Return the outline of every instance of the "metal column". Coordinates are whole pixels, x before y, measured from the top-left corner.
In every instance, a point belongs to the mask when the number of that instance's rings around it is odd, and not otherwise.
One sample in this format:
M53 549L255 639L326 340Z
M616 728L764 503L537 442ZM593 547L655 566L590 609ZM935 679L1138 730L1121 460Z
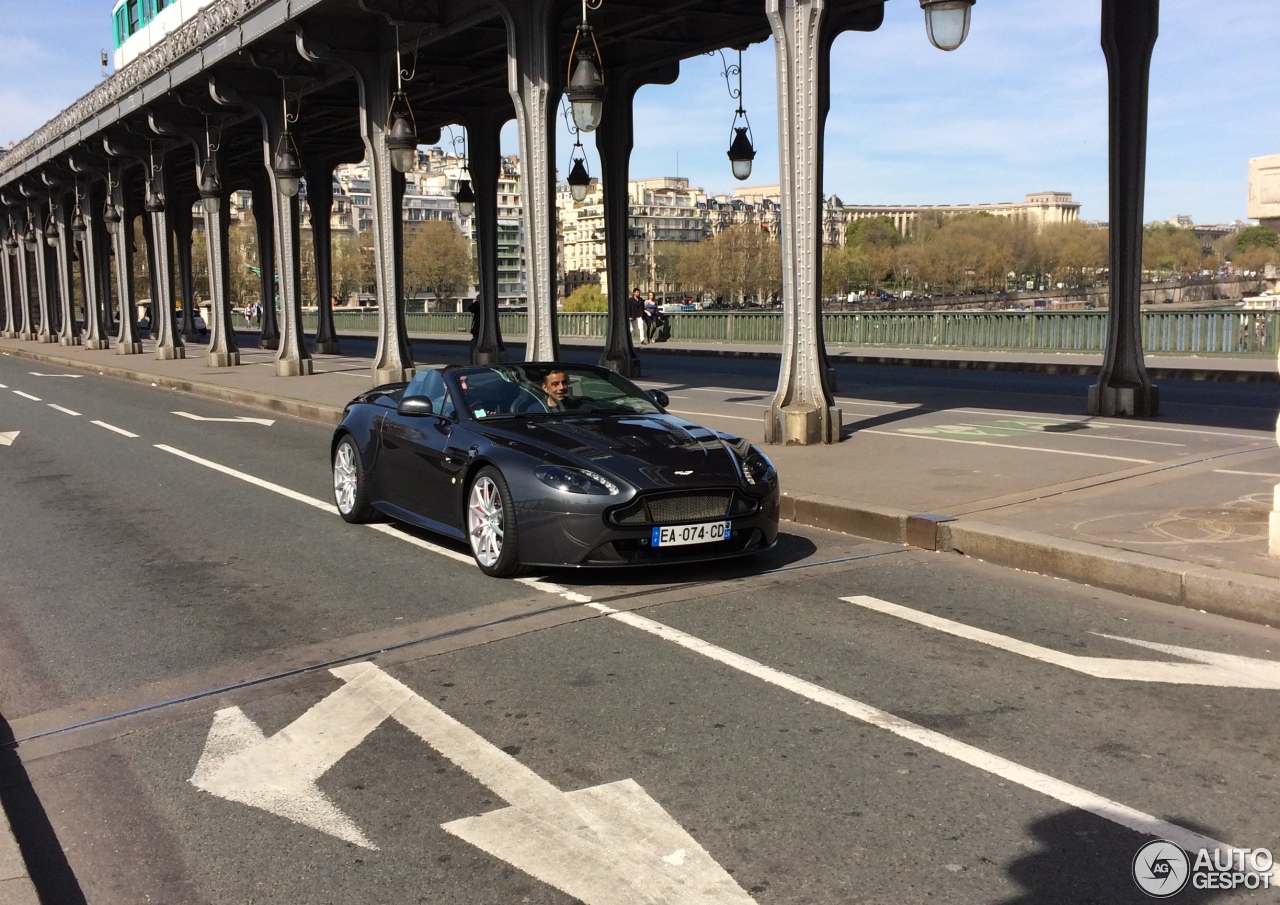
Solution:
M1157 37L1159 0L1102 0L1102 44L1109 74L1109 171L1110 263L1108 337L1098 383L1089 389L1088 412L1093 415L1151 417L1158 414L1158 391L1146 370L1142 345L1140 291L1142 263L1142 221L1145 181L1148 81L1151 55Z

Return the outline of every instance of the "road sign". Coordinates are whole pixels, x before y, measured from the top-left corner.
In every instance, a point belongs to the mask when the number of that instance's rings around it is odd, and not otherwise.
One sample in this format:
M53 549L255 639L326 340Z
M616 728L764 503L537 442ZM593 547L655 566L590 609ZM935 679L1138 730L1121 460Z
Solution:
M590 905L613 905L650 900L685 905L748 905L754 901L687 832L631 779L565 793L374 665L366 662L330 670L346 683L269 739L237 706L218 711L191 784L214 795L256 807L372 850L377 845L315 785L320 777L384 721L393 718L508 803L511 807L442 824L446 831Z
M1220 653L1157 643L1107 634L1093 633L1099 636L1195 661L1190 663L1091 657L1060 652L868 596L849 596L841 600L940 631L1007 651L1100 678L1124 680L1256 689L1280 689L1280 662Z
M276 422L272 419L255 418L246 416L228 417L205 417L182 411L174 411L173 414L195 421L210 422L251 423L259 424L265 426L271 426Z
M11 446L14 441L19 435L20 431L11 431L9 432L0 432L0 446Z

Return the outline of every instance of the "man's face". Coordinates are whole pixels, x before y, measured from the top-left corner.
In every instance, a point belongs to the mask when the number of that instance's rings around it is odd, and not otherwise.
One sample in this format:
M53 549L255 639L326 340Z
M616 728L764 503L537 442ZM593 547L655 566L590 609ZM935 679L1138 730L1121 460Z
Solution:
M545 377L542 387L547 396L558 403L563 401L568 391L568 381L566 373L562 371L552 371Z

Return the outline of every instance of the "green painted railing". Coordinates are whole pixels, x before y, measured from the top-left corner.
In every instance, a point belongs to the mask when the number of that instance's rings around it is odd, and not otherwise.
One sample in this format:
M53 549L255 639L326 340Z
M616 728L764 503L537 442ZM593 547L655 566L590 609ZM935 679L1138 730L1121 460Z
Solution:
M1101 353L1107 337L1107 311L1018 312L830 312L823 315L824 335L829 346L948 349L953 350L1022 350ZM1143 344L1147 352L1194 355L1276 356L1280 334L1280 312L1224 309L1142 313ZM781 344L782 317L779 311L717 311L668 314L673 342ZM411 313L405 316L409 333L469 335L471 319L469 314ZM565 339L600 339L606 335L606 313L558 313L559 336ZM377 333L377 310L335 310L335 328L340 333ZM499 320L503 337L517 339L526 336L527 314L502 313ZM316 318L313 311L303 317L304 331L314 331Z

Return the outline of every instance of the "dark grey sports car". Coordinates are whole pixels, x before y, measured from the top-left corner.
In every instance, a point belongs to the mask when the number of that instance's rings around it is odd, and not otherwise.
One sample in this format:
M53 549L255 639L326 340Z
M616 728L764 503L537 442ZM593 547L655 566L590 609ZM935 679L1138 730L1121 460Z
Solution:
M507 578L526 566L612 566L715 559L755 553L772 547L778 531L779 491L776 471L766 455L746 440L700 426L665 412L668 397L660 391L645 392L623 377L600 367L555 363L526 363L420 371L410 382L377 387L349 402L332 442L334 492L339 512L348 522L366 522L383 514L469 543L477 563L486 574Z

